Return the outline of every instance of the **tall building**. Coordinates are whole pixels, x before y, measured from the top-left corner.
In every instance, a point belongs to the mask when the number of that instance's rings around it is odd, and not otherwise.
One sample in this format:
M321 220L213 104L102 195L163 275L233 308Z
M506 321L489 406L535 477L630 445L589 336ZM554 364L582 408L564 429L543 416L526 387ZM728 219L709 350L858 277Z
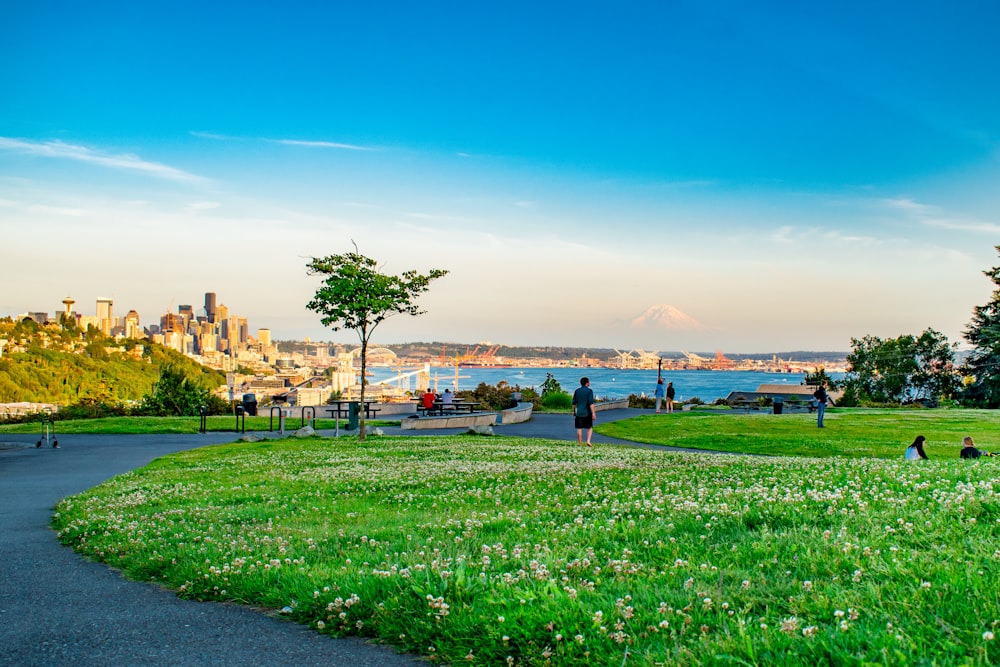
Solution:
M265 348L271 346L271 333L270 329L262 328L258 330L258 334L257 338L260 345Z
M143 332L140 323L139 314L134 310L130 310L125 317L125 337L129 339L139 339L143 337Z
M178 305L178 315L182 318L184 325L184 329L186 332L189 322L195 321L195 317L193 307L190 305Z
M213 321L216 325L221 339L228 340L231 338L228 327L229 311L227 307L223 304L219 304L215 311L215 319Z
M114 325L113 308L113 299L105 297L99 297L96 302L96 311L97 327L106 335L110 335Z
M212 323L216 322L216 293L212 292L207 292L205 295L205 309L208 321Z

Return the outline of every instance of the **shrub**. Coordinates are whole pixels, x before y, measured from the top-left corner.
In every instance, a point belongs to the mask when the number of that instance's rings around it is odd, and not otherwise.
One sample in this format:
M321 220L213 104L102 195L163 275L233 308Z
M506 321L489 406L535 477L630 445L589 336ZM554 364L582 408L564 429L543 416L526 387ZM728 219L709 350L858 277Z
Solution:
M475 390L457 392L458 397L480 403L479 409L488 411L493 410L501 410L510 407L512 402L511 395L514 390L505 381L501 381L495 386L485 383L480 383Z
M572 396L564 392L543 394L541 398L541 406L547 409L558 410L569 410L572 406Z
M628 406L631 408L642 408L644 409L655 408L655 398L653 397L643 395L631 394L629 397L629 402Z

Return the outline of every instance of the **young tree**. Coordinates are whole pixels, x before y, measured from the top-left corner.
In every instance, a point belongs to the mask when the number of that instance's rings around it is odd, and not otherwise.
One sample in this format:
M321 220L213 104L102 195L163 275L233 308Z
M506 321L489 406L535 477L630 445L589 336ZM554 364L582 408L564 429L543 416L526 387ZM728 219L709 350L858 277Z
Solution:
M396 275L388 275L380 272L376 261L359 253L356 244L354 252L311 259L307 265L307 274L322 276L322 283L306 307L321 316L321 323L333 330L350 329L357 333L361 347L361 405L364 405L366 381L366 360L368 344L375 328L388 317L399 314L422 315L415 302L416 297L428 290L430 282L447 274L445 270L432 269L428 274L422 275L412 270ZM365 414L363 408L360 412L360 440L365 438Z
M993 282L995 287L990 299L985 305L974 307L972 319L965 329L964 337L973 347L967 361L967 371L972 377L972 384L968 386L966 393L969 402L991 408L1000 407L1000 265L982 272ZM1000 246L995 246L996 251L1000 252Z

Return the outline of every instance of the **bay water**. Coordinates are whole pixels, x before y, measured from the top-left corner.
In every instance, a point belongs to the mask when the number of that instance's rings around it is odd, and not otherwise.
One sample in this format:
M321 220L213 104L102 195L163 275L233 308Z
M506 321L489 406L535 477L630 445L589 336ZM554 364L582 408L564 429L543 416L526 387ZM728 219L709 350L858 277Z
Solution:
M457 390L471 390L481 383L493 385L505 380L509 385L539 390L549 373L560 383L563 390L572 393L580 384L580 378L585 376L590 379L590 385L598 398L625 398L632 394L652 396L656 387L657 370L564 367L548 368L529 367L514 368L473 367L457 369ZM762 384L785 384L793 386L802 384L805 376L800 373L776 373L756 371L673 370L663 372L664 382L673 382L676 392L676 400L683 401L696 397L707 403L726 397L731 391L754 391ZM446 388L456 389L456 370L454 366L443 367L431 366L431 388L440 393ZM388 368L371 368L370 382L375 382L395 376L398 371Z

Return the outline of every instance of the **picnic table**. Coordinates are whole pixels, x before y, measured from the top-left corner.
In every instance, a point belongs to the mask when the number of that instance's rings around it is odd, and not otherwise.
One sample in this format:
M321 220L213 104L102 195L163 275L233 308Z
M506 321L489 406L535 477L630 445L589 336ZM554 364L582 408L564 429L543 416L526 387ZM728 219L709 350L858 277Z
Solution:
M481 404L478 402L459 400L454 400L446 402L439 399L434 401L433 407L429 408L424 407L421 399L415 399L417 403L417 410L426 416L441 415L448 413L453 413L466 412L471 413L475 411L475 407Z
M350 404L354 403L359 404L359 401L347 400L331 400L323 409L329 413L331 418L349 418L350 414ZM380 409L372 407L373 401L364 401L364 410L366 419L372 418L374 414L380 411Z
M758 399L739 399L734 401L734 408L741 409L748 413L752 410L759 410L764 407Z

